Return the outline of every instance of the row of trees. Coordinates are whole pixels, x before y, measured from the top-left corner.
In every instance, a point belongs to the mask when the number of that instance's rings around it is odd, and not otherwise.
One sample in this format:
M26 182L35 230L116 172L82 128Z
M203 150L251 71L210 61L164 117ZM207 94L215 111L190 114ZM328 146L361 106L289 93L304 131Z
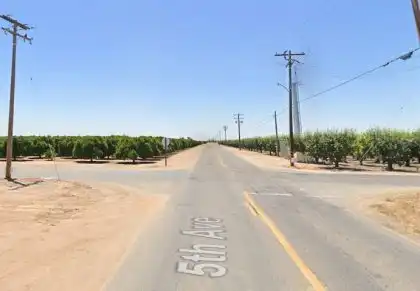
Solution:
M163 137L143 136L138 137L120 136L16 136L13 140L13 153L14 159L23 156L34 156L52 158L53 156L70 157L84 159L108 159L112 158L123 159L130 159L134 161L138 158L146 159L156 156L162 156L164 149L162 142ZM188 148L193 147L201 143L190 138L179 138L177 139L171 139L168 149L168 153L170 153ZM0 157L5 157L7 144L6 137L0 137Z
M377 163L381 162L386 164L388 170L392 170L394 164L409 166L412 159L417 159L420 163L420 130L410 131L406 131L393 129L373 128L363 132L359 133L351 129L309 132L295 137L295 150L304 154L312 158L313 162L328 161L338 167L340 162L346 161L347 157L351 156L362 164L365 159L374 159ZM242 147L249 150L264 152L272 154L276 152L276 137L257 137L243 139L241 142ZM239 140L231 140L226 142L228 146L239 147ZM288 136L280 136L281 144L289 144L289 140Z

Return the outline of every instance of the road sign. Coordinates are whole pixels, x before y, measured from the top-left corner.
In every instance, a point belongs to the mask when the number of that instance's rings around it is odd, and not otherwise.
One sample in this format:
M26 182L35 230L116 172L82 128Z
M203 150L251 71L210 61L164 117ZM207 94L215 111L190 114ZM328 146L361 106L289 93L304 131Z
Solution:
M167 165L167 150L170 143L170 139L165 137L163 137L162 142L164 148L165 156L165 168Z
M170 142L170 139L165 137L163 137L162 141L162 145L163 145L165 149L169 146Z

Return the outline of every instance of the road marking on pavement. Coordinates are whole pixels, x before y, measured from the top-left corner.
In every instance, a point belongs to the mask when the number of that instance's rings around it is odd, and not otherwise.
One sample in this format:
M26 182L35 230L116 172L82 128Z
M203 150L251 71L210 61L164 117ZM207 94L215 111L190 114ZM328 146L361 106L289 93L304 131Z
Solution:
M339 198L344 198L342 197L331 195L308 195L308 197L313 198L324 199Z
M219 233L225 233L224 230L190 230L188 231L182 231L182 234L187 235L203 237L214 239L223 240L224 240L227 238L217 235Z
M269 228L278 241L289 256L301 272L313 287L314 291L324 291L326 290L323 284L303 261L286 238L283 233L279 230L275 224L256 203L252 197L245 191L245 198L247 202L257 213L257 214L261 219Z
M252 195L256 195L271 196L282 196L289 197L294 195L290 193L273 193L257 192L259 193L255 192L251 192L250 194Z
M202 244L195 244L189 249L179 249L178 252L183 253L189 253L180 256L183 261L178 261L176 271L179 273L201 276L205 275L207 271L207 275L211 278L221 277L227 274L227 267L213 262L222 263L227 261L226 245ZM203 237L210 239L226 240L226 237L217 236L216 233L225 233L224 226L221 224L223 219L211 218L200 218L192 218L192 228L195 230L181 231L182 234ZM218 228L217 231L213 229Z
M258 215L256 211L249 203L245 203L246 206L252 214L253 216L257 216Z

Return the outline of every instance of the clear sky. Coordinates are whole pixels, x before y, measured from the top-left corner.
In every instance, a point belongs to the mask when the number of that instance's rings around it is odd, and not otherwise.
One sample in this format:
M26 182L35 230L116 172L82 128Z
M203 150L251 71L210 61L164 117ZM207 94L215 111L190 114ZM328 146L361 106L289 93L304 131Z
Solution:
M287 103L287 91L275 85L279 81L286 84L286 72L284 59L274 57L274 53L289 49L307 53L298 69L302 99L419 46L409 0L400 1L364 0L342 1L325 0L309 1L281 0L251 1L226 0L200 1L189 0L171 1L153 0L145 1L123 0L118 1L90 0L52 1L2 0L1 11L35 27L29 34L34 37L33 46L20 42L18 46L15 134L111 134L185 136L206 139L217 134L224 124L229 126L228 133L231 138L237 136L232 114L237 112L244 113L243 136L273 134L273 110L283 111ZM375 125L403 128L420 128L420 51L411 60L396 63L369 76L300 105L304 130L344 127L362 129ZM0 33L0 135L6 135L10 75L11 37ZM279 116L279 130L287 132L287 115Z

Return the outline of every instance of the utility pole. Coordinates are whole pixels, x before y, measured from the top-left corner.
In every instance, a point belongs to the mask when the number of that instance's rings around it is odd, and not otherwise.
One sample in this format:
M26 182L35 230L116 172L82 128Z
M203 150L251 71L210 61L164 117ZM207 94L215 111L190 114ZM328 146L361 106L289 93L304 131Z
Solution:
M277 146L276 155L279 156L280 150L280 142L278 134L277 118L277 114L275 110L274 112L274 116L275 126L276 144Z
M411 0L412 4L412 5L414 16L416 26L419 40L420 42L420 6L418 0Z
M0 15L0 18L10 23L13 26L10 28L0 27L6 34L10 34L13 38L12 45L12 56L11 75L10 92L9 109L8 132L7 146L6 157L6 164L5 179L10 180L12 179L11 174L11 166L13 154L13 132L14 110L15 87L16 65L16 58L17 38L21 38L24 42L28 41L31 45L32 39L33 38L29 38L26 33L24 35L18 32L22 30L26 31L32 28L18 21L7 15Z
M289 86L288 90L289 96L289 128L290 150L290 164L293 168L294 164L294 148L293 127L293 112L292 108L293 104L292 87L292 67L295 62L299 62L299 61L292 58L295 56L302 56L306 54L304 53L292 53L290 49L281 54L277 53L276 52L275 56L283 56L287 62L289 81Z
M224 139L226 143L227 141L227 132L228 126L224 125L223 127L224 133Z
M243 149L242 148L241 139L241 125L243 122L243 114L239 113L235 114L234 115L235 123L237 124L238 128L238 132L239 146L239 150Z

